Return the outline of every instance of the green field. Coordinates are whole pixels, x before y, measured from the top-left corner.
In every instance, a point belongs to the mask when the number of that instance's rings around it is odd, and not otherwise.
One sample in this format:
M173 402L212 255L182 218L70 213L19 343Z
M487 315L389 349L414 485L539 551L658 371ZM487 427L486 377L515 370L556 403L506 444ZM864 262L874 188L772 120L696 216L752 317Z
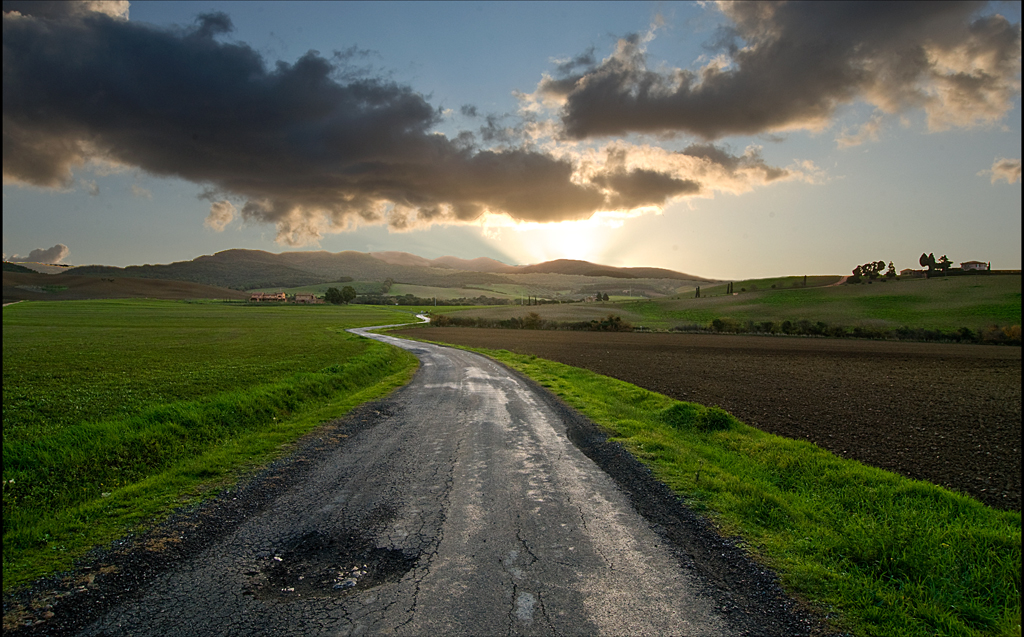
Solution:
M1017 275L902 280L827 287L765 288L729 296L709 296L701 298L686 298L622 306L662 325L686 322L704 323L716 318L731 318L738 321L763 321L806 320L845 325L895 328L905 326L917 328L951 330L963 327L980 330L993 325L1021 325L1021 277Z
M680 402L627 383L554 362L504 351L477 350L538 381L598 424L652 470L655 476L684 498L690 508L707 513L726 536L739 535L751 554L779 573L786 590L809 602L837 628L858 635L943 636L1020 636L1021 513L995 510L961 494L839 457L812 444L771 435L741 423L721 409Z
M810 276L792 276L738 280L733 282L733 288L735 292L754 292L762 290L823 287L831 285L840 281L842 277L835 275L812 275ZM727 284L701 285L702 296L724 295L727 291ZM693 290L689 289L675 298L688 298L693 296Z
M771 321L777 323L803 320L841 326L892 329L903 327L949 331L965 327L978 332L992 326L1021 325L1021 277L1017 275L957 277L880 282L870 284L827 286L827 281L836 281L839 277L809 277L809 287L791 285L802 282L802 276L762 280L758 290L725 295L725 285L702 289L702 298L695 298L692 293L669 298L639 301L615 300L611 302L543 305L529 308L545 319L561 321L583 321L614 313L635 325L664 330L683 325L707 326L715 319L729 319L738 323ZM461 315L503 319L523 315L523 309L517 306L465 311Z
M204 490L202 485L222 481L279 453L281 446L320 424L407 381L417 362L410 354L343 332L348 327L413 321L410 312L363 306L296 306L256 307L235 303L120 300L116 301L22 302L3 310L3 565L5 589L65 566L89 548L123 535L132 526L152 519Z

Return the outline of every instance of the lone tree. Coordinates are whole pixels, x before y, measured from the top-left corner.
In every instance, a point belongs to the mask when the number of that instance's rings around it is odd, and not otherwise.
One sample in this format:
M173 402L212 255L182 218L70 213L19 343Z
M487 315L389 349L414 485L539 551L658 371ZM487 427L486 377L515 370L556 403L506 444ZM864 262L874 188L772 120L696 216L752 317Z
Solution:
M324 298L326 302L334 304L340 304L344 302L343 297L341 291L334 287L329 287L326 292Z
M351 286L344 286L340 293L342 301L346 304L355 299L357 296L356 290Z
M889 261L888 268L885 274L886 277L891 279L897 276L896 270L892 261Z
M700 286L696 286L695 297L696 298L700 298Z
M933 272L937 266L935 258L933 253L925 254L923 252L919 260L920 265L928 269L929 273Z

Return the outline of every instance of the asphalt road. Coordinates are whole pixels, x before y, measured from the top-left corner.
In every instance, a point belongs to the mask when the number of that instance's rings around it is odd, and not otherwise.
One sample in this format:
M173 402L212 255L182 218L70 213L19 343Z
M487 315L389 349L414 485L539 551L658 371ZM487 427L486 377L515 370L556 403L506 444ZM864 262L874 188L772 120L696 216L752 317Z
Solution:
M151 555L166 554L167 560L123 558L106 585L80 586L77 622L59 617L35 626L33 632L72 632L85 635L319 635L394 634L404 635L627 634L704 635L808 633L811 623L792 614L791 605L774 591L772 577L751 565L735 567L739 550L727 543L693 551L674 543L662 524L637 513L636 495L592 461L570 439L564 407L537 387L490 360L468 352L373 334L364 334L414 352L422 364L412 383L339 424L315 449L273 470L247 491L225 495L207 514L176 521L172 536L148 540ZM736 580L754 587L753 592L735 589ZM764 609L756 608L758 594L767 598ZM724 586L722 572L736 570Z

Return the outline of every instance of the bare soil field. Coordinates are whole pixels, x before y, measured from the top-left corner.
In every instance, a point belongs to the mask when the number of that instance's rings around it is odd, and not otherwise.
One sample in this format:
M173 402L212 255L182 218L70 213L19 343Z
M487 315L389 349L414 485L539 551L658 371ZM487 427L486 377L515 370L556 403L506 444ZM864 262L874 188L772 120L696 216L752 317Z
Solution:
M682 400L723 407L751 426L786 437L808 440L839 455L968 494L995 508L1015 510L1021 509L1021 349L1016 347L759 336L528 331L467 328L422 328L406 331L409 335L430 340L530 354L598 372Z

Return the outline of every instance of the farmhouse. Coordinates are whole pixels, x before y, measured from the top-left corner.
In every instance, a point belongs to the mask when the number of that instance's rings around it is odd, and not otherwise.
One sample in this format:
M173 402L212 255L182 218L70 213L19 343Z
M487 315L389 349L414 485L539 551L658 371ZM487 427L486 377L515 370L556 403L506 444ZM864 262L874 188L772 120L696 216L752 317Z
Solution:
M980 270L982 271L990 269L990 264L985 262L975 261L968 261L966 262L961 262L961 269L965 271L972 270Z
M899 272L900 277L907 278L924 278L927 274L925 270L916 270L907 268L909 269L904 269Z
M312 304L321 303L324 301L322 299L318 299L314 294L310 293L296 293L294 297L294 302L298 304Z

